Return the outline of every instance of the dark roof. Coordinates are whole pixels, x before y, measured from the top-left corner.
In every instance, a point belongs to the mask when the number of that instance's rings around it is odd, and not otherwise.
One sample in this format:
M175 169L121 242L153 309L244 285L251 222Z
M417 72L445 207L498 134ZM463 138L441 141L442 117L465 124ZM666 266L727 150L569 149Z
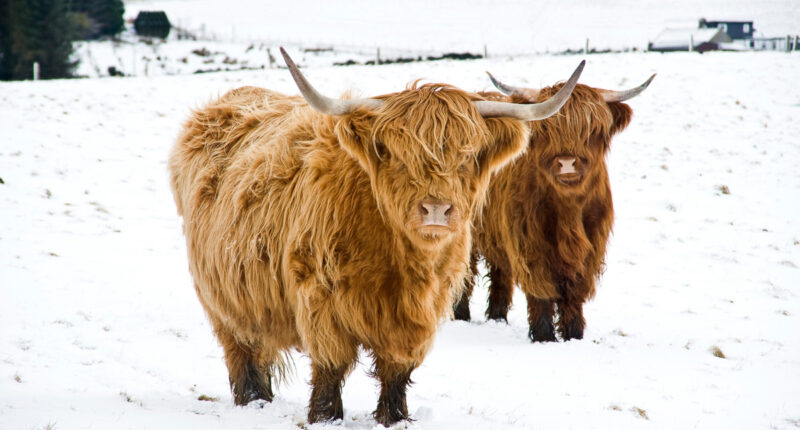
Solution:
M752 24L753 22L752 20L748 21L734 20L707 20L701 17L700 21L701 23L716 24L720 23L741 24L745 24L747 23Z
M166 13L162 11L141 11L137 16L134 24L137 34L144 36L153 37L166 38L170 32L171 24L168 19Z

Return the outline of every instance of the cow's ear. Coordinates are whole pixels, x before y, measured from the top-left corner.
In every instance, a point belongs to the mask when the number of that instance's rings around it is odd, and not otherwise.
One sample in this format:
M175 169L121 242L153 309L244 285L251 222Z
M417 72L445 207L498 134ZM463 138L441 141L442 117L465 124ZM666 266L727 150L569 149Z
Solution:
M348 154L358 161L361 166L368 172L372 172L376 169L378 161L377 156L370 143L371 139L369 126L371 123L370 118L353 115L348 115L340 119L335 128L335 132L341 145Z
M621 102L611 102L607 104L612 114L613 120L611 131L611 135L617 134L625 129L629 124L632 118L632 110L629 105Z
M499 169L512 160L523 153L526 147L529 134L529 129L526 123L519 120L508 118L487 118L486 121L487 126L494 140L482 152L479 157L479 161L482 172L491 173Z

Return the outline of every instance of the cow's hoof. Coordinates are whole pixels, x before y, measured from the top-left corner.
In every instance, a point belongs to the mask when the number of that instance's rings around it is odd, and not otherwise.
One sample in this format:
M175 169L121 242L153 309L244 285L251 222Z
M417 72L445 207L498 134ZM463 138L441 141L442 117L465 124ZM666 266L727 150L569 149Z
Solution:
M235 405L244 406L256 400L263 400L267 402L271 402L274 396L272 391L271 382L271 378L258 370L254 365L249 364L244 373L237 381L231 380L230 383Z
M487 319L499 322L507 322L507 317L509 306L507 305L498 305L490 303L489 307L487 308L486 315Z
M560 325L559 330L562 336L565 341L576 339L577 340L583 339L584 333L584 325L581 321L577 320L567 324Z
M464 321L470 321L471 317L468 301L467 303L462 302L458 302L454 307L453 311L454 313L454 319Z
M338 404L318 405L309 409L308 418L309 424L324 422L331 422L343 419L343 410L341 402L340 400Z
M528 335L532 342L553 342L557 340L555 335L555 331L552 322L546 321L541 321L534 326L530 327Z
M383 426L388 428L401 421L410 421L408 415L399 410L390 410L386 408L379 407L374 413L373 415L376 421Z

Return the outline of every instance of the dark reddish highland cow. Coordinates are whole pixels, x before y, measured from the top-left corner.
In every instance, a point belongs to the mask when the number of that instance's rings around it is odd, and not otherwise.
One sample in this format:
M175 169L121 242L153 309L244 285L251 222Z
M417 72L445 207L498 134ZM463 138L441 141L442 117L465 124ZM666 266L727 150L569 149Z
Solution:
M500 172L492 179L482 215L475 222L471 270L475 276L477 259L483 255L489 270L490 286L486 315L488 319L505 320L512 301L513 286L518 284L527 297L530 340L535 341L556 341L556 328L563 340L582 339L584 330L583 303L595 295L595 281L603 271L606 246L613 224L613 203L605 159L612 137L627 127L632 117L632 109L623 102L641 93L652 81L654 75L639 87L624 91L612 91L577 85L571 97L559 113L543 121L529 123L531 130L528 152ZM513 87L498 82L490 75L493 83L504 93L481 93L485 98L525 104L547 99L560 88L561 84L539 90ZM454 306L455 318L469 321L469 299L473 288L474 276L470 276L461 299Z
M224 352L235 403L242 405L257 399L272 400L274 379L286 369L286 353L297 348L310 356L312 376L308 415L309 423L343 419L341 391L346 375L355 367L360 347L370 352L381 388L374 419L385 426L407 418L406 391L412 371L421 364L431 346L438 324L449 314L453 300L461 294L471 251L471 220L481 208L491 174L525 150L529 122L552 115L564 103L580 74L581 66L564 90L543 104L529 105L490 101L443 84L416 85L404 91L375 98L341 100L322 96L306 81L289 57L282 52L303 97L294 97L259 88L246 87L233 90L191 114L168 160L172 189L184 225L190 269L198 296Z

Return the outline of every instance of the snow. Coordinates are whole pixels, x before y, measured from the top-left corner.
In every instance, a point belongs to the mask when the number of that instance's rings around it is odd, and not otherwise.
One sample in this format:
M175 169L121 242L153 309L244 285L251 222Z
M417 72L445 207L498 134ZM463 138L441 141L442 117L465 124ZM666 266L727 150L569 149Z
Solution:
M797 35L800 4L793 0L675 0L671 1L655 0L560 1L556 0L464 0L460 1L414 0L399 2L377 2L369 0L334 0L330 1L298 0L287 2L258 2L250 0L228 0L223 7L216 0L131 0L126 3L126 18L134 19L140 10L164 10L173 24L224 40L268 41L272 43L367 48L434 51L482 52L485 44L490 53L518 54L583 48L587 37L598 49L632 47L646 48L648 42L664 28L675 22L687 22L696 26L700 18L711 20L753 20L758 31L769 36Z
M412 429L553 429L800 428L800 225L796 217L800 210L800 89L790 77L800 75L799 55L773 52L659 54L631 53L589 55L581 83L618 90L638 85L653 73L659 74L645 93L629 102L635 112L631 125L613 141L609 162L617 219L598 296L586 305L587 328L584 340L534 345L528 342L524 298L517 292L508 325L483 321L486 287L478 287L471 304L473 322L444 322L431 352L415 374L407 399L413 422L398 425ZM222 355L192 288L181 227L168 186L165 159L189 110L234 87L254 84L293 94L298 93L286 69L268 69L191 75L0 83L0 257L0 429L205 429L380 428L370 416L377 402L377 385L366 373L370 364L367 356L347 380L343 394L345 417L343 423L306 425L310 373L306 357L294 352L295 376L278 388L273 403L234 407ZM490 88L485 69L509 84L539 86L565 79L584 56L507 54L483 60L423 62L399 65L331 67L291 48L315 87L332 96L350 90L365 96L395 91L419 77L474 90ZM755 15L757 29L771 16L779 25L783 15L798 17L793 2L732 2ZM243 25L258 21L234 2L218 19L241 16ZM412 3L420 13L447 6L467 12L455 2ZM375 8L358 1L321 3L322 12L332 13L333 6ZM614 10L632 17L638 2L614 2ZM391 37L397 46L421 36L400 30ZM382 24L343 13L341 17L367 27ZM629 31L604 23L607 33L626 39ZM166 8L189 8L195 2L163 2ZM275 4L276 17L291 21L280 13L289 6ZM436 39L454 38L445 25ZM154 3L130 3L125 8L131 11ZM699 9L708 10L719 3L708 1Z
M79 58L83 59L76 72L79 76L109 76L109 66L128 76L152 76L279 67L283 65L276 47L280 45L304 52L300 62L307 65L332 65L350 60L363 64L377 59L424 58L453 52L503 57L582 50L587 46L595 50L644 50L667 28L697 28L699 19L753 20L757 37L781 37L799 34L800 3L793 0L706 0L646 1L618 0L610 1L500 0L375 2L370 0L265 2L249 0L229 0L222 6L216 0L132 0L125 3L125 18L132 23L140 11L164 10L174 27L166 44L155 38L150 44L130 43L135 39L126 34L119 41L83 42L76 44ZM195 35L199 40L176 40L182 31ZM678 41L687 44L688 33Z

